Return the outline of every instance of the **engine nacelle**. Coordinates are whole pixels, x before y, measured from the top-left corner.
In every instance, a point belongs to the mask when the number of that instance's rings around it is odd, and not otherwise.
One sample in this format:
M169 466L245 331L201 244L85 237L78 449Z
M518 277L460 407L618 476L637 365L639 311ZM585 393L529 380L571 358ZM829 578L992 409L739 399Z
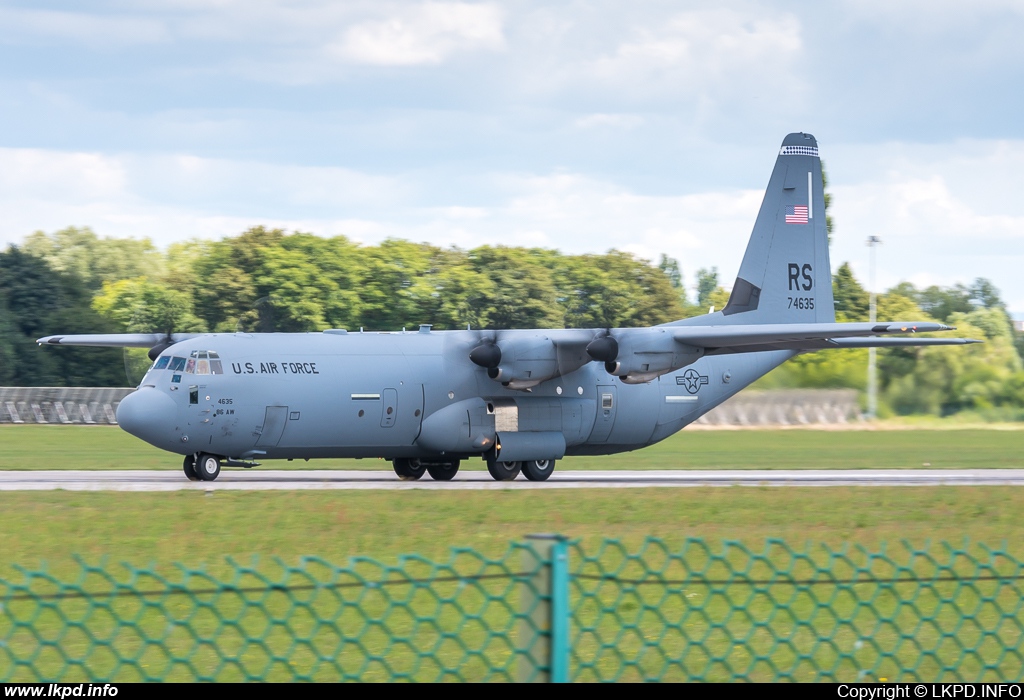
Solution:
M655 328L647 331L625 334L618 344L618 351L616 359L605 363L605 369L611 374L619 377L625 384L638 384L650 382L662 375L679 369L695 362L703 356L704 348L681 344L675 341L672 334L661 328Z
M549 337L541 335L525 335L521 337L512 336L501 340L496 344L500 351L500 362L496 367L488 369L488 376L511 389L527 389L540 384L559 375L559 371L556 346Z

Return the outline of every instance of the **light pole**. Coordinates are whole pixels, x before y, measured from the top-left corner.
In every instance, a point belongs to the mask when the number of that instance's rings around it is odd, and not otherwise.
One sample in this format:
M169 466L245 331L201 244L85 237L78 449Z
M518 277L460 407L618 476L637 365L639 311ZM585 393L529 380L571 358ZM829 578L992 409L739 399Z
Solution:
M869 248L869 296L870 300L869 313L870 323L875 324L876 316L875 247L883 242L879 237L873 235L868 237L866 243ZM876 348L872 346L869 350L868 377L868 417L874 420L877 416L877 395Z

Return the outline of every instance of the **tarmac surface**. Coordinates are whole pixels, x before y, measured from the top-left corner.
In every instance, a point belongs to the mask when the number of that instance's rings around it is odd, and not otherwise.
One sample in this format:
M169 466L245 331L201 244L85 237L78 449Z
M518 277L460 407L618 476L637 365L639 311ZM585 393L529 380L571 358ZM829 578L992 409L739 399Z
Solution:
M1024 469L927 470L739 470L717 471L557 471L545 482L529 482L522 476L511 482L495 482L486 471L462 471L450 482L433 481L427 474L419 481L401 481L391 471L377 470L355 471L331 470L277 470L256 468L247 470L225 468L215 482L189 482L181 471L130 470L118 471L80 471L66 470L0 471L0 491L68 490L73 491L158 491L197 490L448 489L478 490L491 489L685 487L710 486L866 486L1005 485L1024 486Z

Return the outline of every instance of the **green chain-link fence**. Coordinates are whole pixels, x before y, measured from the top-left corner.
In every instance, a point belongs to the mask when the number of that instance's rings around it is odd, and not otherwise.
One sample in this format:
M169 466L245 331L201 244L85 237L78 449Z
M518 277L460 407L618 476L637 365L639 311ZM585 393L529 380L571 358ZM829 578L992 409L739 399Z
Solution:
M310 557L294 565L244 565L229 560L216 571L179 567L173 575L132 567L117 571L84 563L74 581L27 569L0 585L0 681L271 680L755 680L1021 681L1024 677L1023 563L1007 551L974 544L837 550L822 546L796 549L774 540L755 552L736 542L712 546L694 538L672 547L654 538L633 549L611 539L592 547L550 536L511 544L503 555L491 558L469 549L455 549L445 563L408 555L391 566L360 557L341 567Z

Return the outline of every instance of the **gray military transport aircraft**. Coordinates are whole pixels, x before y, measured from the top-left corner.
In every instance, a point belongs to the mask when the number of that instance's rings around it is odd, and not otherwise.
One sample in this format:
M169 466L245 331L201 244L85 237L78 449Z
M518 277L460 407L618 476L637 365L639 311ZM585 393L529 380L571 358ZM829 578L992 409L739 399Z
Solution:
M495 480L546 480L564 456L620 453L644 447L669 437L785 361L801 353L836 348L953 345L978 342L959 338L881 338L877 336L951 330L949 326L931 322L835 323L820 159L815 138L807 133L785 136L727 306L705 315L647 328L434 331L428 324L413 332L352 332L336 328L318 333L269 333L58 335L39 339L38 344L149 348L153 364L136 390L119 404L116 418L124 430L161 449L184 455L184 472L189 479L213 481L223 467L251 467L261 459L385 458L402 479L453 479L463 458L482 457Z

